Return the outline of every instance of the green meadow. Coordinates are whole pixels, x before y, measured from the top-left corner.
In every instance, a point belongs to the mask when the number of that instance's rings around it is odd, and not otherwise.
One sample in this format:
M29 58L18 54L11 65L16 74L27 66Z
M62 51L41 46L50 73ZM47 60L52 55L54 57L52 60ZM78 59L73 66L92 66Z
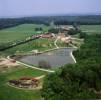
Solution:
M89 34L101 34L101 25L80 25L80 29L84 32L85 32Z
M44 25L29 24L23 24L15 27L9 28L8 28L1 30L0 31L0 43L5 43L14 41L24 39L27 37L28 37L34 34L38 34L38 32L34 29L40 27L43 29L43 32L48 30L48 27Z
M24 76L31 77L37 77L42 75L46 75L47 73L43 71L37 70L31 68L27 68L23 66L19 66L19 68L15 68L7 70L4 72L0 71L0 100L41 100L41 95L40 90L27 90L19 89L12 87L7 84L8 81L12 79L17 79Z

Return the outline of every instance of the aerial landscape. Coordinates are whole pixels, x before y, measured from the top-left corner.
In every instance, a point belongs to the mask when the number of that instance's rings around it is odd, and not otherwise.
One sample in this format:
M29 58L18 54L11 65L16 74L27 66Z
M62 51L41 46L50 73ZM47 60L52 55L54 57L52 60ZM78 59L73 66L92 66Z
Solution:
M100 100L101 98L101 5L100 7L101 1L99 0L79 0L73 1L75 0L45 0L39 1L41 0L13 0L7 1L3 0L5 1L0 1L0 100Z

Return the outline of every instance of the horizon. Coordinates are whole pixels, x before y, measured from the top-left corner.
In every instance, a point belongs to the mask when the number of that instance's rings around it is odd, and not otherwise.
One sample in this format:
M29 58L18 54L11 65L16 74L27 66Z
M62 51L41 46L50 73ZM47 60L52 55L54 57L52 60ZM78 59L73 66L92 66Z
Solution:
M75 16L73 17L80 16L101 16L101 14L49 14L51 15L48 14L46 15L35 15L25 16L27 15L23 16L3 16L1 17L0 15L0 19L4 19L9 18L13 19L14 18L25 18L30 17L28 18L33 17L56 17L69 16Z
M68 0L59 0L61 1L55 0L56 1L50 0L52 1L42 0L43 1L37 0L38 1L34 0L9 0L11 1L3 0L5 1L0 1L0 18L12 18L23 17L40 16L55 16L72 15L101 15L101 8L100 3L101 5L101 0L84 0L86 1L77 0L75 1L73 0L69 1L71 0L66 1Z

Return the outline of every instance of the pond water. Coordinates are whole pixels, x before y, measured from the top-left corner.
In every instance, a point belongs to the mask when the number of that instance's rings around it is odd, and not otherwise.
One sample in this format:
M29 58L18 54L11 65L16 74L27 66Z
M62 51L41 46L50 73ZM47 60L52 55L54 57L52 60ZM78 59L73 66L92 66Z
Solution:
M65 65L65 64L74 63L74 62L73 58L72 58L70 53L76 49L73 48L60 48L62 49L58 49L44 53L37 55L26 56L20 59L20 61L26 63L26 64L35 65L39 66L39 64L41 61L45 61L46 62L52 67L59 67Z

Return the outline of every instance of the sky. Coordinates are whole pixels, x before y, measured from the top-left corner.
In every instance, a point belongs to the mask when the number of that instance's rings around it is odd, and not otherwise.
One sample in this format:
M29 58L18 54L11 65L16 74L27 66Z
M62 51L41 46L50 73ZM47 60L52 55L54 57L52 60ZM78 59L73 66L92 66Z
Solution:
M29 16L50 15L71 14L101 14L101 0L0 0L0 17L20 17Z

